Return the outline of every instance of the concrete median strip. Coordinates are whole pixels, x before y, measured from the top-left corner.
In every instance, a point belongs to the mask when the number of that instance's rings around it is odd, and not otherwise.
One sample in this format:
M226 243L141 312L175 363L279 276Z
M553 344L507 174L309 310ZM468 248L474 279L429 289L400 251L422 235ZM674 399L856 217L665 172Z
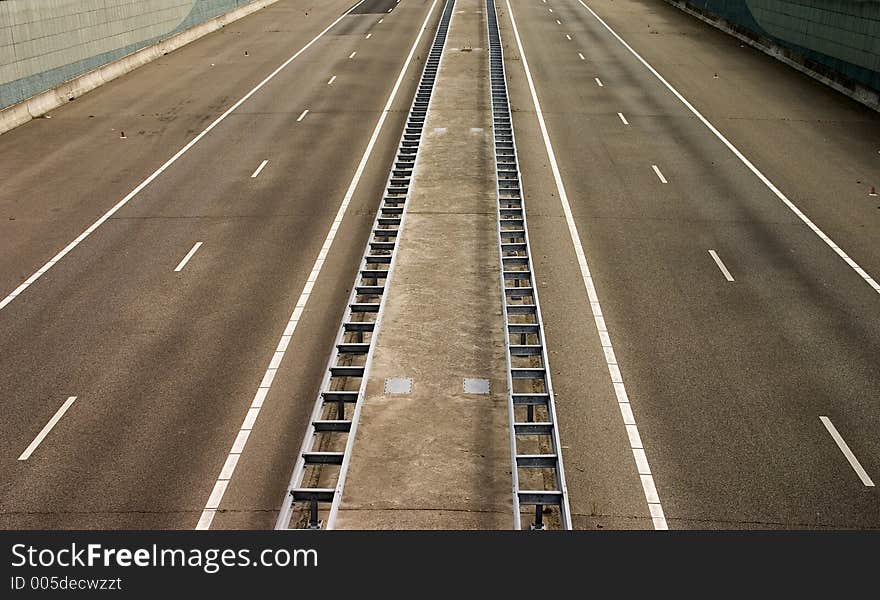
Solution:
M328 519L328 526L343 529L508 529L512 519L510 459L508 448L504 345L498 251L495 242L495 176L485 165L492 155L491 107L487 90L474 82L488 80L487 53L454 51L483 36L483 0L457 0L435 89L425 120L422 144L410 187L405 228L399 238L394 276L385 294L387 299L367 381L357 434L336 520ZM388 386L402 373L412 377L412 386ZM454 271L453 285L437 272Z

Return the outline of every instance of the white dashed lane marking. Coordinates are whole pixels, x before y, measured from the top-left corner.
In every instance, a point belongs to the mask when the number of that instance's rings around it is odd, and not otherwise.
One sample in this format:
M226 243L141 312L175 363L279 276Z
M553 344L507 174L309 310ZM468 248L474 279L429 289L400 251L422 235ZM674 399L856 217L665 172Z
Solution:
M175 272L179 272L183 270L183 269L193 256L203 244L203 242L199 242L195 243L191 250L187 253L174 270Z
M259 175L268 163L270 161L266 160L263 160L262 162L253 173L250 178L255 178L259 176Z
M825 416L819 416L820 420L823 424L859 478L866 487L874 487L874 483L862 466L829 418Z
M655 173L661 182L661 183L666 184L668 183L667 179L664 176L657 165L652 165L652 168Z
M714 260L716 264L721 271L725 277L728 282L734 282L734 279L730 272L722 261L718 255L715 250L709 250L709 253Z
M63 404L55 414L38 434L31 443L18 458L19 461L26 461L51 431L54 427L76 400L77 396L70 396Z

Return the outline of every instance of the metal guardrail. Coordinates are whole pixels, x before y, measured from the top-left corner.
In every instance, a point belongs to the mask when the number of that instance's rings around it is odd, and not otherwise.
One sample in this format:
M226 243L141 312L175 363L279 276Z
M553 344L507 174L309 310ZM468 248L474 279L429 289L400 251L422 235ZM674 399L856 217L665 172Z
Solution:
M545 512L555 513L561 529L571 529L571 520L550 371L538 294L535 284L518 160L506 83L503 52L494 0L486 0L495 163L497 180L498 237L507 358L514 517L514 529L521 529L523 524L522 505L535 506L531 529L543 529L557 521L545 518Z
M403 227L410 194L410 185L420 146L424 125L446 40L455 0L447 0L409 113L385 191L347 306L303 443L274 529L290 529L298 506L308 507L304 527L318 529L325 526L319 518L321 505L330 505L326 528L332 528L338 511L365 392L368 372L386 298L385 293L394 270L398 239Z

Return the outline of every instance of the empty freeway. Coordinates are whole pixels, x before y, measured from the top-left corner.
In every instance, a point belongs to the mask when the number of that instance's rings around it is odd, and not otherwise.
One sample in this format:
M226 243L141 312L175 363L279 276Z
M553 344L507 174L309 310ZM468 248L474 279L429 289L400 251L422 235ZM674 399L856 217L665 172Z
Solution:
M880 114L660 0L331 0L321 3L280 0L0 136L0 527L7 529L265 529L316 525L350 529L527 528L536 522L577 529L880 529L880 318L880 196Z

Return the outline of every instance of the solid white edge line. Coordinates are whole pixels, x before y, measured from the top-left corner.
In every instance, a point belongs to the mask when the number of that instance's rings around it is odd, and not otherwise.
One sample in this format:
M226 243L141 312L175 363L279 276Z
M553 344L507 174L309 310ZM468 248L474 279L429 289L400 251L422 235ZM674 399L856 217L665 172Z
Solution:
M657 165L652 165L652 168L655 173L659 179L663 184L667 184L668 182L661 171Z
M618 34L594 11L581 0L577 1L587 10L634 56L702 122L744 165L805 224L861 277L875 292L880 293L880 284L872 277L817 226L745 156L674 87Z
M266 159L261 162L261 163L253 173L250 178L254 178L258 177L261 172L265 167L269 161Z
M629 125L629 123L625 117L622 113L618 112L617 114L624 125Z
M611 342L610 335L606 326L593 280L587 261L551 142L526 57L519 34L510 0L506 0L509 15L537 117L559 197L579 265L583 281L592 309L595 323L604 352L607 366L630 442L631 449L654 528L658 530L669 529L636 424Z
M70 396L62 405L31 443L18 458L19 461L26 461L41 443L67 411L77 398L76 396Z
M428 12L395 82L335 217L326 236L323 244L279 341L274 354L246 414L240 429L197 524L195 529L200 530L210 529L212 522L235 470L238 460L246 445L248 438L270 389L276 373L290 342L329 252L385 122L417 48L437 5L438 0L433 0Z
M863 484L867 487L874 487L874 483L864 469L836 428L827 416L819 416L820 420L834 440L838 447L844 455L853 469L856 473Z
M197 242L191 249L184 257L177 266L174 270L174 272L180 272L185 266L188 262L201 246L204 242Z
M10 294L0 301L0 311L9 304L29 286L47 272L59 261L125 205L167 169L240 106L264 86L301 54L310 47L328 31L365 0L361 0L349 9L278 67L196 136L103 215Z
M303 111L296 120L297 122L301 122L309 112L309 109L307 109Z
M710 249L708 252L714 260L716 264L721 271L725 277L727 281L731 282L735 281L733 277L714 249Z

